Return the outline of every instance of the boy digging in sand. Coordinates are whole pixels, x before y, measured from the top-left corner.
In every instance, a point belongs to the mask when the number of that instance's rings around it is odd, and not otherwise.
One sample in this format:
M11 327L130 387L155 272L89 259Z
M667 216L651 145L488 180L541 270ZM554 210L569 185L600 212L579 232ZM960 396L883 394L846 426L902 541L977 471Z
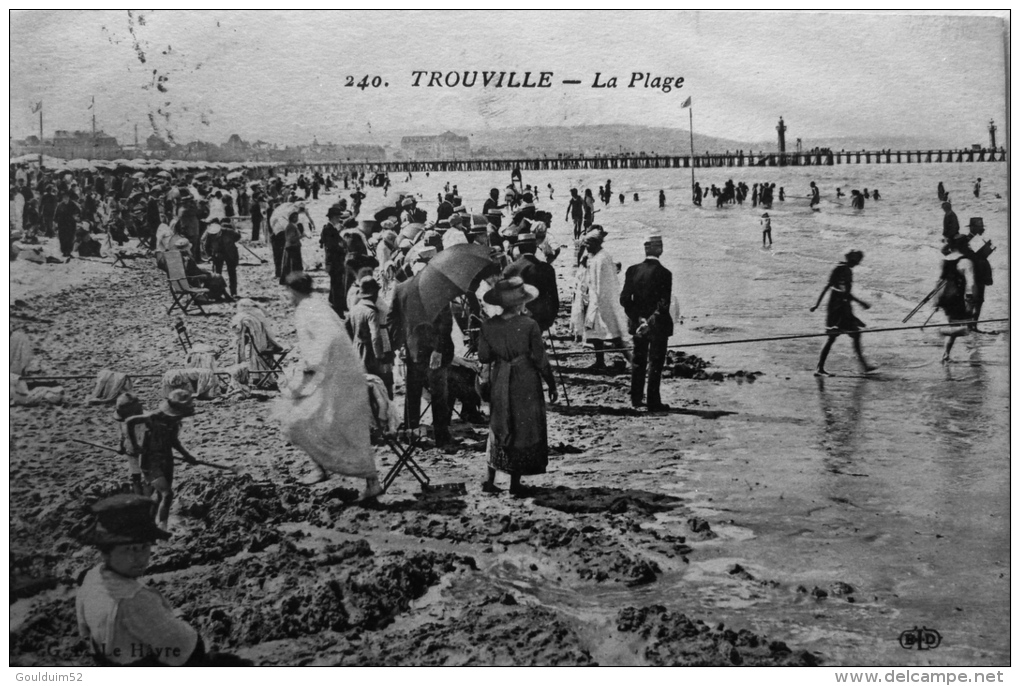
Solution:
M196 459L180 444L179 435L182 420L194 412L192 392L182 389L172 390L167 399L153 412L133 416L126 420L124 425L134 453L140 455L140 467L145 479L154 490L154 498L158 505L157 518L160 528L168 530L169 513L173 498L172 484L174 460L172 451L176 449L187 463L196 464ZM142 445L138 444L134 428L142 424L146 428Z

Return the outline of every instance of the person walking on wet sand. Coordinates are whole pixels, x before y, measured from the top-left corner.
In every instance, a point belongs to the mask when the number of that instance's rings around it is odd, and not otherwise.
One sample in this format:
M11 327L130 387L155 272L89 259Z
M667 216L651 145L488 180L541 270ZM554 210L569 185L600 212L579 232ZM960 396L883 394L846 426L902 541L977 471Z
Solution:
M124 422L124 429L130 442L133 453L140 456L139 464L144 478L154 490L154 498L158 504L157 515L159 526L164 530L168 530L168 520L173 498L172 488L174 465L173 449L181 454L185 462L196 465L196 458L181 445L179 434L183 419L194 413L192 392L184 389L174 389L154 412L129 417ZM145 429L142 445L138 444L136 429L137 425L144 425Z
M810 207L813 208L820 203L820 191L813 180L810 184L811 191L810 200Z
M766 247L766 237L768 240L768 246L772 246L771 223L770 215L767 212L762 215L761 223L763 227L762 235L763 247Z
M981 178L979 177L976 182L973 191L975 199L980 197L981 183Z
M865 374L875 371L877 367L868 364L863 355L860 339L860 330L866 325L853 314L852 303L856 302L866 309L870 309L870 305L852 294L853 275L851 270L863 260L863 251L852 250L845 254L845 261L838 264L831 274L828 282L821 292L816 303L809 311L814 312L820 304L826 292L831 290L826 317L826 332L828 337L821 351L814 376L831 376L825 369L825 363L836 338L845 333L851 337L855 353Z
M951 351L957 338L967 335L971 330L970 325L956 323L976 320L978 312L975 291L976 282L973 255L968 245L970 237L960 234L950 238L942 250L945 255L940 276L945 284L941 291L936 307L943 310L949 323L955 325L942 332L946 338L941 363L949 363Z
M658 200L659 198L659 208L661 209L665 207L666 199L665 195L664 190L660 190Z
M580 238L582 231L582 225L585 213L585 206L575 187L570 190L571 197L569 201L565 221L573 221L573 233L575 241Z

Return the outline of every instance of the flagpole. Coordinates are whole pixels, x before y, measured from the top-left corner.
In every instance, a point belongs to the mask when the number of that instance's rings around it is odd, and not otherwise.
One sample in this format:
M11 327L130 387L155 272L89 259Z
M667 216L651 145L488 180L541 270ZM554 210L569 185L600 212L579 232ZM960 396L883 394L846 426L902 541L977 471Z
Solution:
M693 107L689 105L690 129L691 162L692 190L692 198L695 188L695 176L694 165L695 163L693 141Z
M42 103L40 100L39 105L39 126L40 134L39 138L40 144L39 160L40 174L41 174L43 166L43 114Z

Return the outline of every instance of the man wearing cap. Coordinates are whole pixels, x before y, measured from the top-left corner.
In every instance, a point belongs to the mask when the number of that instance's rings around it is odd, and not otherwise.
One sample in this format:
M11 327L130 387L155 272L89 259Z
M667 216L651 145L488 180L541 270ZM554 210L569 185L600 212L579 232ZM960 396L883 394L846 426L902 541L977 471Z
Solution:
M501 209L506 206L499 203L499 190L494 188L490 190L489 197L484 201L482 214L485 215L489 222L494 224L499 229L502 217Z
M346 245L341 236L339 227L333 223L335 218L338 222L343 220L346 213L339 205L333 205L327 211L327 220L320 233L320 246L324 249L325 257L325 269L330 278L329 302L341 315L345 308L343 301L345 297L344 289L345 271Z
M380 289L378 281L371 276L363 276L359 282L359 297L347 316L346 325L355 347L367 373L377 376L383 380L391 399L393 398L393 381L392 366L394 358L388 332L383 325L383 318L377 305L377 299Z
M554 267L536 258L537 243L535 234L525 233L518 235L516 245L520 252L519 258L504 269L503 274L504 278L520 277L524 283L535 288L538 296L527 305L527 311L539 325L540 330L547 331L555 321L559 307L558 291Z
M448 396L448 370L454 356L454 346L452 338L453 320L452 311L449 305L445 306L432 322L412 322L407 317L413 316L410 303L417 297L417 284L406 280L395 287L392 305L387 320L387 325L394 348L403 348L406 366L405 426L412 430L420 425L422 390L427 386L432 399L432 409L433 427L436 447L455 452L456 447L449 429L452 412Z
M634 344L631 389L631 402L634 407L643 406L646 375L647 370L647 405L650 411L659 411L669 409L661 402L660 385L669 337L673 334L673 322L670 313L672 298L672 273L659 262L663 249L662 237L656 234L647 237L644 243L645 261L627 269L620 301L628 317L628 331L634 338Z
M186 462L195 465L196 459L180 444L179 433L183 419L194 413L193 395L189 390L175 388L154 412L131 416L124 421L124 429L130 442L133 453L140 456L140 465L144 480L152 486L158 506L157 516L161 529L168 530L168 520L173 497L172 487L174 466L173 450L178 451ZM145 429L143 440L139 446L135 429L139 425L144 425Z
M972 317L975 321L980 319L981 310L983 305L985 288L993 284L992 268L988 258L995 248L990 241L985 242L979 239L984 233L983 219L979 217L971 217L968 225L967 246L961 250L972 261L974 274L973 283ZM969 324L970 330L976 333L986 333L977 329L977 323ZM973 248L977 243L981 243L979 247Z

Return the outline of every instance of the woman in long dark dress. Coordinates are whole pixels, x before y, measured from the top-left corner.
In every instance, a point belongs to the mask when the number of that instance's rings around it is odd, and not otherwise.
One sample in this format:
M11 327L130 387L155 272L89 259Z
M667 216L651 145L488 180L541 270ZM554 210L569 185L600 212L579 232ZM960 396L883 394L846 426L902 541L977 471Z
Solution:
M484 297L485 302L503 308L503 314L483 323L478 350L479 362L491 364L490 430L488 440L488 474L481 490L487 493L499 493L494 481L497 470L507 473L511 476L510 493L516 496L526 496L530 491L521 485L521 476L546 473L548 461L548 448L545 405L542 386L543 378L547 384L550 401L557 400L555 380L544 347L539 326L533 319L523 314L525 305L539 296L536 288L526 285L518 276L498 282Z
M821 292L815 305L809 310L815 312L826 292L831 290L827 311L826 324L827 339L821 352L815 372L815 376L831 376L825 369L825 363L832 346L839 335L845 333L851 337L855 353L865 374L878 369L868 364L863 355L860 340L860 330L866 325L853 314L852 303L856 302L866 309L870 309L871 305L851 294L853 279L852 268L858 265L863 259L863 253L858 250L852 250L845 254L845 261L838 264L831 274L828 282Z

